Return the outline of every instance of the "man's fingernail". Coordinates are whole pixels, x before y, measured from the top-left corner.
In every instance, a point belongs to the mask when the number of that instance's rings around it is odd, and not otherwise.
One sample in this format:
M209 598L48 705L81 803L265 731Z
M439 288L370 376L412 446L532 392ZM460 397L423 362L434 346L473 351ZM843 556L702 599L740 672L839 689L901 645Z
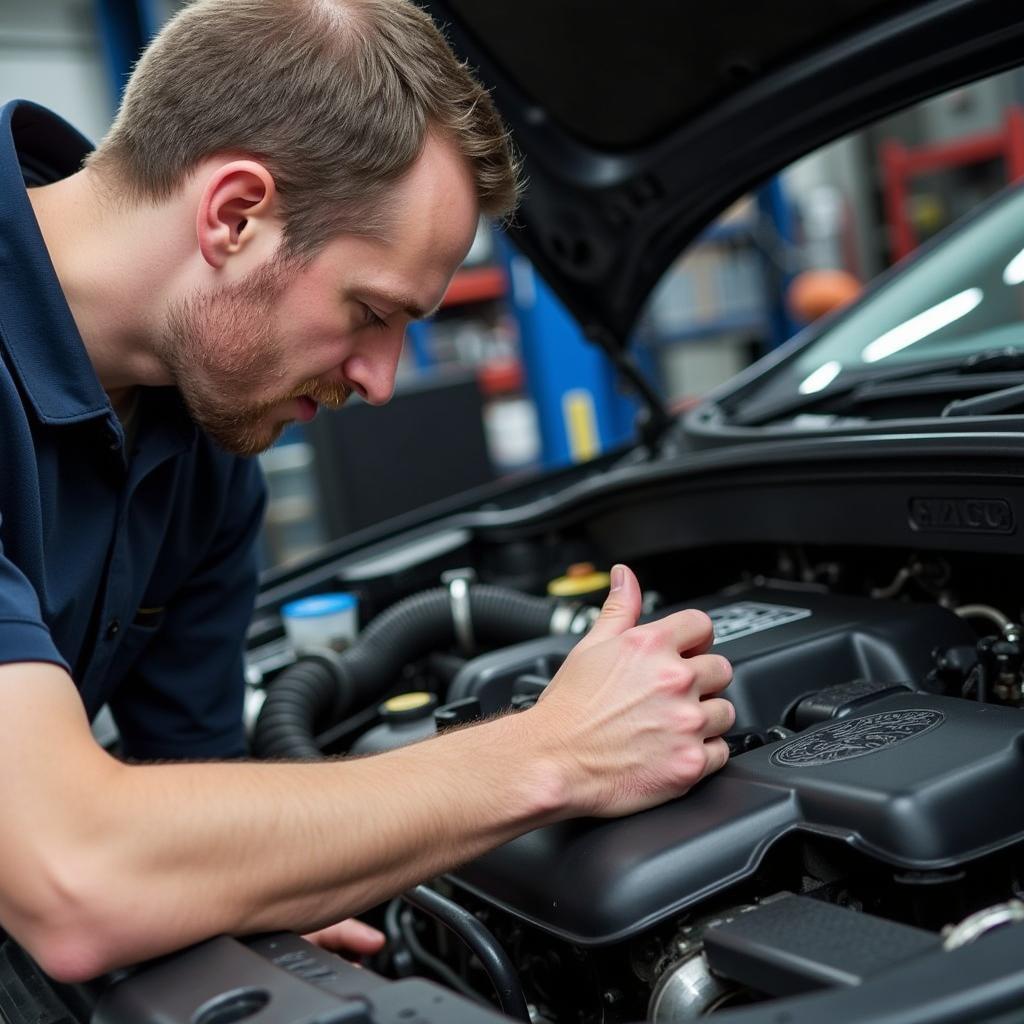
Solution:
M612 567L610 578L610 592L614 592L623 586L625 578L625 573L624 566L617 564Z

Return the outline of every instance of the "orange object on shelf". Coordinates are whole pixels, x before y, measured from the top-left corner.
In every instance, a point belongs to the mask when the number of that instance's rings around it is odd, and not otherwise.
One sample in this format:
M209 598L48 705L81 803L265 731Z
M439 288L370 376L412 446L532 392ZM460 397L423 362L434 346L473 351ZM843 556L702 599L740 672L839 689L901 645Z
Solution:
M786 292L785 299L790 314L801 323L809 323L851 302L860 294L862 287L860 281L852 274L843 269L807 269L795 277Z
M456 273L442 301L442 308L450 306L497 299L503 297L507 290L505 274L500 267L484 266L460 270Z

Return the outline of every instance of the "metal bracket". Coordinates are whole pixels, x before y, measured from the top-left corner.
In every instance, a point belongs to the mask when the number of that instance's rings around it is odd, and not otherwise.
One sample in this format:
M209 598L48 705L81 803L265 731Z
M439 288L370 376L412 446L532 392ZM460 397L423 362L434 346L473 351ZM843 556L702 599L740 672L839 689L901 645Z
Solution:
M473 629L470 596L470 584L476 580L476 573L472 568L467 567L445 571L441 576L441 583L448 588L455 638L459 647L466 656L471 656L475 651L475 641Z

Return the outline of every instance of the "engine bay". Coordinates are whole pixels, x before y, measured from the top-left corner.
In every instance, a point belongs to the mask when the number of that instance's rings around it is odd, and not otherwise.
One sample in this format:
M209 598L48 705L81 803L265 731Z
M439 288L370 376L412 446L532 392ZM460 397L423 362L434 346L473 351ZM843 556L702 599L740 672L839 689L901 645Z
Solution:
M834 987L852 986L900 961L963 943L1024 915L1019 899L1024 808L1016 793L1022 773L1021 632L1013 585L998 584L997 557L779 547L703 551L700 557L654 560L639 573L658 583L645 611L651 619L687 606L706 610L715 625L715 648L732 662L735 676L726 694L736 708L728 766L677 801L619 820L579 819L531 832L431 883L434 890L481 922L513 966L531 1021L550 1022L685 1021L733 1007ZM534 703L592 618L602 593L571 602L536 595L543 588L518 572L476 583L472 573L453 573L439 586L407 596L373 617L359 640L338 658L343 662L361 647L387 649L390 660L373 686L353 675L360 698L337 721L324 719L324 698L309 721L308 737L322 755L371 752ZM389 977L423 975L494 1007L494 979L441 922L401 898L382 911L391 950L375 967ZM410 648L388 637L409 637L408 616L430 606L436 619ZM719 583L694 597L669 581L685 561L688 580ZM388 698L426 692L429 701L398 701L399 714L387 713ZM326 681L337 668L321 651L318 671Z

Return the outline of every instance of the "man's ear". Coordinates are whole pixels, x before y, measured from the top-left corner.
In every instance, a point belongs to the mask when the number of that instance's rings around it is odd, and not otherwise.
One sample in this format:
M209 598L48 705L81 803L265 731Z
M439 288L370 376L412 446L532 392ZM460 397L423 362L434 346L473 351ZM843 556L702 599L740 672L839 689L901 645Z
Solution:
M208 177L199 202L196 224L197 240L203 258L211 267L221 268L229 257L256 244L258 238L269 233L276 234L280 226L276 223L277 202L275 181L267 168L257 161L240 159L216 165ZM267 253L277 248L275 238Z

